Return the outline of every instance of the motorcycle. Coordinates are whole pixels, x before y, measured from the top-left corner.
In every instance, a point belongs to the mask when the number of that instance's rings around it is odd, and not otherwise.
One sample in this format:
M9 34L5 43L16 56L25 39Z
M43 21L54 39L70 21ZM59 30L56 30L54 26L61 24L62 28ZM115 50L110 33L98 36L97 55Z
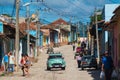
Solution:
M54 49L52 47L48 47L47 52L47 54L55 52L54 51Z

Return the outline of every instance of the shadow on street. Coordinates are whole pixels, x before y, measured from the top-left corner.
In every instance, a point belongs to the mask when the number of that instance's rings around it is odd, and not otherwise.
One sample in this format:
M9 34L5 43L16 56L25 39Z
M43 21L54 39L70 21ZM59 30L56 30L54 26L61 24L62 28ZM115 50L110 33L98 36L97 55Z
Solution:
M92 69L87 69L88 74L92 75L90 76L93 77L93 80L100 80L100 70Z
M46 68L45 71L65 71L63 70L62 70L59 68L55 69L48 70Z

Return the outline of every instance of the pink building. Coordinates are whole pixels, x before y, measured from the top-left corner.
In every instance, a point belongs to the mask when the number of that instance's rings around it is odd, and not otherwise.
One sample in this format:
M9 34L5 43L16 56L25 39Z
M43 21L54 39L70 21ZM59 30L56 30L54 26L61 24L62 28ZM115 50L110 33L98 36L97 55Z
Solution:
M108 30L112 32L113 34L113 43L114 49L113 47L114 51L113 49L114 53L114 57L113 55L114 63L115 67L120 74L120 6L117 8L116 9L113 13L115 14L112 18L109 25Z

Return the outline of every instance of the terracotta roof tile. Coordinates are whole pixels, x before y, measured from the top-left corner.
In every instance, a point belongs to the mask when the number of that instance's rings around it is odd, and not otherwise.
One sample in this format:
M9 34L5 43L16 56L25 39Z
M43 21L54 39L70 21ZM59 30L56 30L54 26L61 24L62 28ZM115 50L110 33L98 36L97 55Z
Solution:
M50 25L56 26L61 24L66 25L68 24L66 21L60 18L60 19L57 20L51 23Z
M41 32L43 32L43 35L48 36L50 35L50 30L48 29L40 29Z
M20 28L23 30L27 30L27 23L23 22L19 24ZM30 23L29 28L30 29L36 30L36 23Z
M16 27L15 24L5 22L5 21L0 20L1 23L2 21L4 25L8 25L8 27L10 27L14 29L15 31ZM24 32L20 30L20 34L21 32L24 36Z

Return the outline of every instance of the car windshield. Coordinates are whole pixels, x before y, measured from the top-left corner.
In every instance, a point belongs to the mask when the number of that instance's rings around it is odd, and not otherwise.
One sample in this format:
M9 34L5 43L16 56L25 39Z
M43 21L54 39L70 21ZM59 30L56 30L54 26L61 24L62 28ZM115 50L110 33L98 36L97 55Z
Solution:
M55 55L53 56L49 56L49 59L59 58L63 58L62 57L61 55Z

